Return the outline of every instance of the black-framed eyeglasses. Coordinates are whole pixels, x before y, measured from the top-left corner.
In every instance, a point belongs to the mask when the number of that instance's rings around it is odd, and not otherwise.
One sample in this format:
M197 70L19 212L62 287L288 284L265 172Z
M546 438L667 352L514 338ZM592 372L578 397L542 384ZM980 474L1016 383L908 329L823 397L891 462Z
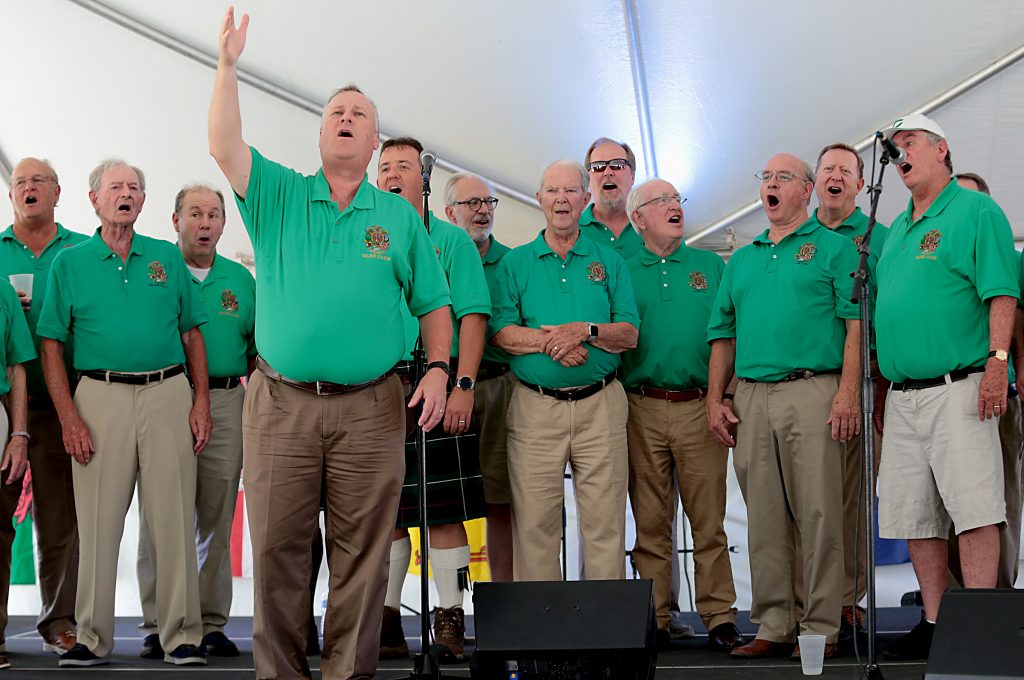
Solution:
M812 181L809 180L800 175L786 171L760 171L753 176L761 182L768 182L774 177L781 182L788 182L794 179L800 179L805 183Z
M499 199L495 197L489 197L485 199L476 197L462 201L457 201L450 204L453 205L466 205L471 211L475 212L479 211L482 205L486 205L490 210L494 210L499 201Z
M631 167L630 162L626 159L619 158L602 161L592 161L587 168L591 173L601 173L605 171L605 169L610 167L614 171L619 171L627 167Z
M671 204L678 204L681 206L685 203L687 199L682 197L677 193L672 194L663 194L642 203L635 208L637 210L648 205L655 205L659 207Z

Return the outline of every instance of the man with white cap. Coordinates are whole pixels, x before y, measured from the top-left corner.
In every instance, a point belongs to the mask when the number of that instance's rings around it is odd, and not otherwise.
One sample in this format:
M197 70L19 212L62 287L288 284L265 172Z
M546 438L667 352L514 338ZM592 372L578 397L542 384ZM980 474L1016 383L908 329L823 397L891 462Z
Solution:
M884 131L907 155L896 168L911 197L907 210L894 220L878 263L877 340L880 371L893 383L886 401L883 447L878 479L880 536L907 539L924 604L922 620L908 635L886 648L888 658L927 658L942 594L947 584L947 536L951 523L957 531L964 585L969 588L994 588L1000 551L998 526L1005 521L1002 466L996 420L1006 409L1009 343L1019 288L1010 226L1002 210L990 197L963 189L951 178L952 164L946 134L933 120L916 113L897 120Z

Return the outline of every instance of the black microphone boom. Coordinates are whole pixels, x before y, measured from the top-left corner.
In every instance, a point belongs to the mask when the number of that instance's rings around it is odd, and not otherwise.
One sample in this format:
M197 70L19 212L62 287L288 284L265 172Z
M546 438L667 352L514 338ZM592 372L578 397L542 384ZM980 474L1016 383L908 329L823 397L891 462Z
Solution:
M905 162L906 158L906 150L898 146L887 136L882 131L877 131L876 136L880 141L883 149L892 164L899 165Z

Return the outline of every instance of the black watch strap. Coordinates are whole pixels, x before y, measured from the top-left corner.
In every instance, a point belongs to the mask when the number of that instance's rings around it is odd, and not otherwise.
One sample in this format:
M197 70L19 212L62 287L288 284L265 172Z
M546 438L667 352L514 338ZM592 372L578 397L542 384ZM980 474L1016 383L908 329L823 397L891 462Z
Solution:
M426 365L424 373L434 368L439 368L443 370L446 375L450 375L450 368L448 362L442 361L435 361L429 363Z

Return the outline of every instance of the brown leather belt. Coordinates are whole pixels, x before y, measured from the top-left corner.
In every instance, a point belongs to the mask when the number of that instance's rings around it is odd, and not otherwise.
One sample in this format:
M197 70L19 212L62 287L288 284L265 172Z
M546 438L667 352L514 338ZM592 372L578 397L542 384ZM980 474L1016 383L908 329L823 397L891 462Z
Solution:
M129 373L101 370L82 370L79 375L99 381L137 385L144 385L152 383L159 383L166 379L176 376L184 372L184 366L179 364L163 370L146 373Z
M627 392L647 397L675 403L687 402L699 399L706 395L706 388L697 388L681 390L668 390L645 385L641 385L626 389Z
M607 385L616 379L616 373L612 372L600 381L591 385L577 388L561 389L548 388L519 380L520 384L529 389L537 392L543 395L552 397L561 401L575 401L584 399L594 395L600 391Z
M310 382L293 380L281 375L272 369L268 363L259 356L256 357L256 367L268 378L302 390L314 393L320 396L330 396L355 392L382 382L394 373L394 368L374 380L352 385L335 383L324 381L316 381Z

